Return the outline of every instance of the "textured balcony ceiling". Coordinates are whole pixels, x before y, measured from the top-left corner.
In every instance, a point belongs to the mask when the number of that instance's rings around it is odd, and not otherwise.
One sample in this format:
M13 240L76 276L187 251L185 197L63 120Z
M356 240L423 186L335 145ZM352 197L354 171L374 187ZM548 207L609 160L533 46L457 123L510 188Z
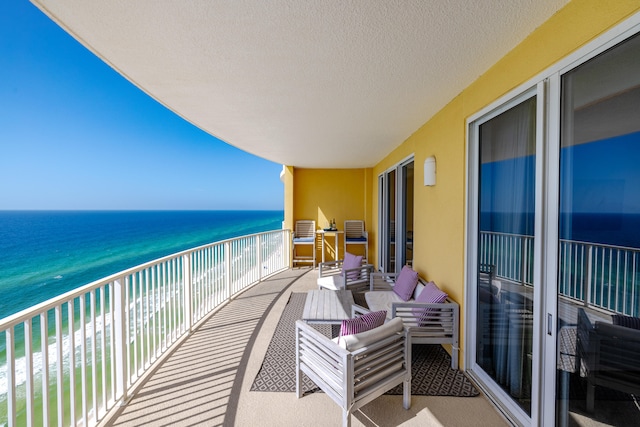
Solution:
M207 132L236 147L275 162L301 167L328 168L371 167L400 144L441 108L565 4L568 0L225 0L160 1L156 0L33 0L36 4L62 27L129 80L171 110Z

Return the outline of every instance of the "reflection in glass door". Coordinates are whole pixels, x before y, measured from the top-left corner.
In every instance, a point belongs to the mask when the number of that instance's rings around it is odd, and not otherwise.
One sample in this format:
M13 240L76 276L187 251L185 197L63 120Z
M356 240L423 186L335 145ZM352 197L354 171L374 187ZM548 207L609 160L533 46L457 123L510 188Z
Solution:
M640 253L640 36L635 36L563 75L561 81L561 132L557 307L558 316L556 386L556 425L595 425L640 426L640 331L631 328L640 326Z
M412 265L413 257L413 221L414 199L414 161L411 159L401 163L392 169L380 175L379 180L380 217L379 222L379 233L382 243L379 248L379 268L386 272L399 272L404 264Z
M414 200L414 162L411 162L402 166L402 176L403 182L402 187L402 198L404 202L401 206L403 219L402 226L403 228L400 235L405 237L403 241L401 258L403 261L404 265L413 266L413 222Z
M533 339L533 281L535 198L536 158L536 96L532 96L478 125L478 170L477 193L478 222L476 226L478 243L476 281L476 364L493 380L491 387L501 389L527 416L531 416Z
M387 184L386 188L388 197L387 198L387 203L385 207L386 213L386 233L387 237L386 242L386 258L384 261L384 267L386 272L395 272L396 248L396 171L392 170L387 175Z

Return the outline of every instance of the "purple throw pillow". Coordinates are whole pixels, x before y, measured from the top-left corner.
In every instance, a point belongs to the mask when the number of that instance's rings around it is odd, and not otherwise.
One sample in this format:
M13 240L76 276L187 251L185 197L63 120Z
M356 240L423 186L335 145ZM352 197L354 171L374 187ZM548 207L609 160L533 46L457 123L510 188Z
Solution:
M415 302L428 303L442 303L446 301L448 294L439 289L435 283L431 281L425 285L425 287L415 300ZM435 310L427 308L414 308L413 311L414 316L418 319L418 323L420 326L424 326L430 313Z
M404 266L401 271L396 280L393 290L403 301L407 301L411 298L416 287L418 283L418 273L413 270L408 266Z
M343 263L343 271L347 270L361 267L362 260L362 256L356 256L346 251ZM354 280L358 279L360 276L360 271L355 271L347 273L347 278Z
M355 318L342 321L339 336L351 335L354 334L367 331L383 325L386 318L386 310L380 310L382 311L371 312Z

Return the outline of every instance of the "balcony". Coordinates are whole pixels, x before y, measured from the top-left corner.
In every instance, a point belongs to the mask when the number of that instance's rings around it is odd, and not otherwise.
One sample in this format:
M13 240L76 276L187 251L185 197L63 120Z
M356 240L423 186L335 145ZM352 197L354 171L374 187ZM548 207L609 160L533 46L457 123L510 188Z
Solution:
M294 393L260 392L250 391L280 316L292 292L303 292L316 288L317 271L309 269L288 269L289 233L284 230L231 239L163 258L108 277L2 320L0 326L3 336L2 361L8 393L0 395L0 414L4 425L339 425L342 411L326 396L318 392L297 400ZM385 395L370 403L353 417L353 425L506 425L500 415L485 397L466 398L413 396L411 410L402 409L401 396Z
M0 393L0 424L5 425L243 425L338 425L341 419L338 407L320 392L297 399L294 393L249 391L260 368L275 328L291 293L316 289L317 270L305 268L289 269L290 237L287 229L231 239L175 254L107 277L0 321L0 384L10 391ZM560 298L583 306L597 317L613 312L638 315L638 250L570 241L560 241ZM401 396L384 395L355 415L354 425L499 425L505 422L485 397L469 398L414 396L409 412L402 409ZM483 232L481 236L481 264L491 266L492 274L507 288L526 293L533 287L530 264L533 242L532 237ZM561 317L576 317L561 310Z
M154 372L125 407L121 408L112 421L115 426L138 425L263 425L268 426L341 425L341 411L324 393L314 393L298 399L291 393L249 391L262 362L275 327L291 293L316 289L317 270L295 268L287 270L270 278L241 294L207 320ZM484 397L468 398L413 396L411 409L407 411L402 408L402 396L385 396L375 400L352 418L352 426L434 425L453 426L467 425L490 426L507 425Z

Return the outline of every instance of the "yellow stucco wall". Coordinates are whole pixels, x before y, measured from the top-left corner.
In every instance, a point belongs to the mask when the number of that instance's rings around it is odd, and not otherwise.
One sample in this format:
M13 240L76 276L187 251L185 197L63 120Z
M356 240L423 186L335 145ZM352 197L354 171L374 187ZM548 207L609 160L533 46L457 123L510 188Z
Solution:
M461 364L464 350L464 294L466 155L466 119L543 71L604 32L640 10L640 0L574 0L553 16L430 119L404 142L398 141L398 147L370 170L369 184L353 185L352 190L346 191L343 199L357 199L359 207L366 206L366 212L353 212L368 217L367 228L374 233L378 223L378 175L413 154L415 163L414 219L414 267L424 279L433 280L461 304ZM294 209L296 218L315 215L320 219L320 211L341 220L340 205L333 202L324 206L331 193L328 183L338 183L342 176L364 173L360 171L322 171L304 170L304 179L298 180L298 170L296 170ZM423 165L425 158L432 155L437 159L437 186L428 187L423 186ZM377 252L377 241L374 237L370 243L370 260L375 260ZM315 192L320 197L317 202L312 197ZM366 196L358 196L357 191L363 191Z
M311 219L316 221L316 227L319 229L327 227L330 220L335 219L338 230L344 230L344 220L364 220L367 230L372 229L370 213L372 204L368 190L372 180L371 169L303 169L295 168L293 172L293 220ZM333 248L327 248L326 255L330 259L334 258ZM348 249L357 254L364 253L358 246ZM343 253L343 241L341 236L339 252L342 259ZM333 244L333 238L327 237L327 243ZM321 254L318 247L317 259L321 259Z
M415 177L414 268L426 279L433 280L461 304L461 348L464 349L464 290L466 158L466 122L467 118L543 71L610 28L640 10L640 1L605 2L596 0L574 0L551 18L434 116L373 169L374 178L403 158L414 153L415 167ZM423 187L423 165L425 158L432 155L436 156L437 168L437 185L433 187ZM374 221L377 221L377 191L372 194L374 205Z

